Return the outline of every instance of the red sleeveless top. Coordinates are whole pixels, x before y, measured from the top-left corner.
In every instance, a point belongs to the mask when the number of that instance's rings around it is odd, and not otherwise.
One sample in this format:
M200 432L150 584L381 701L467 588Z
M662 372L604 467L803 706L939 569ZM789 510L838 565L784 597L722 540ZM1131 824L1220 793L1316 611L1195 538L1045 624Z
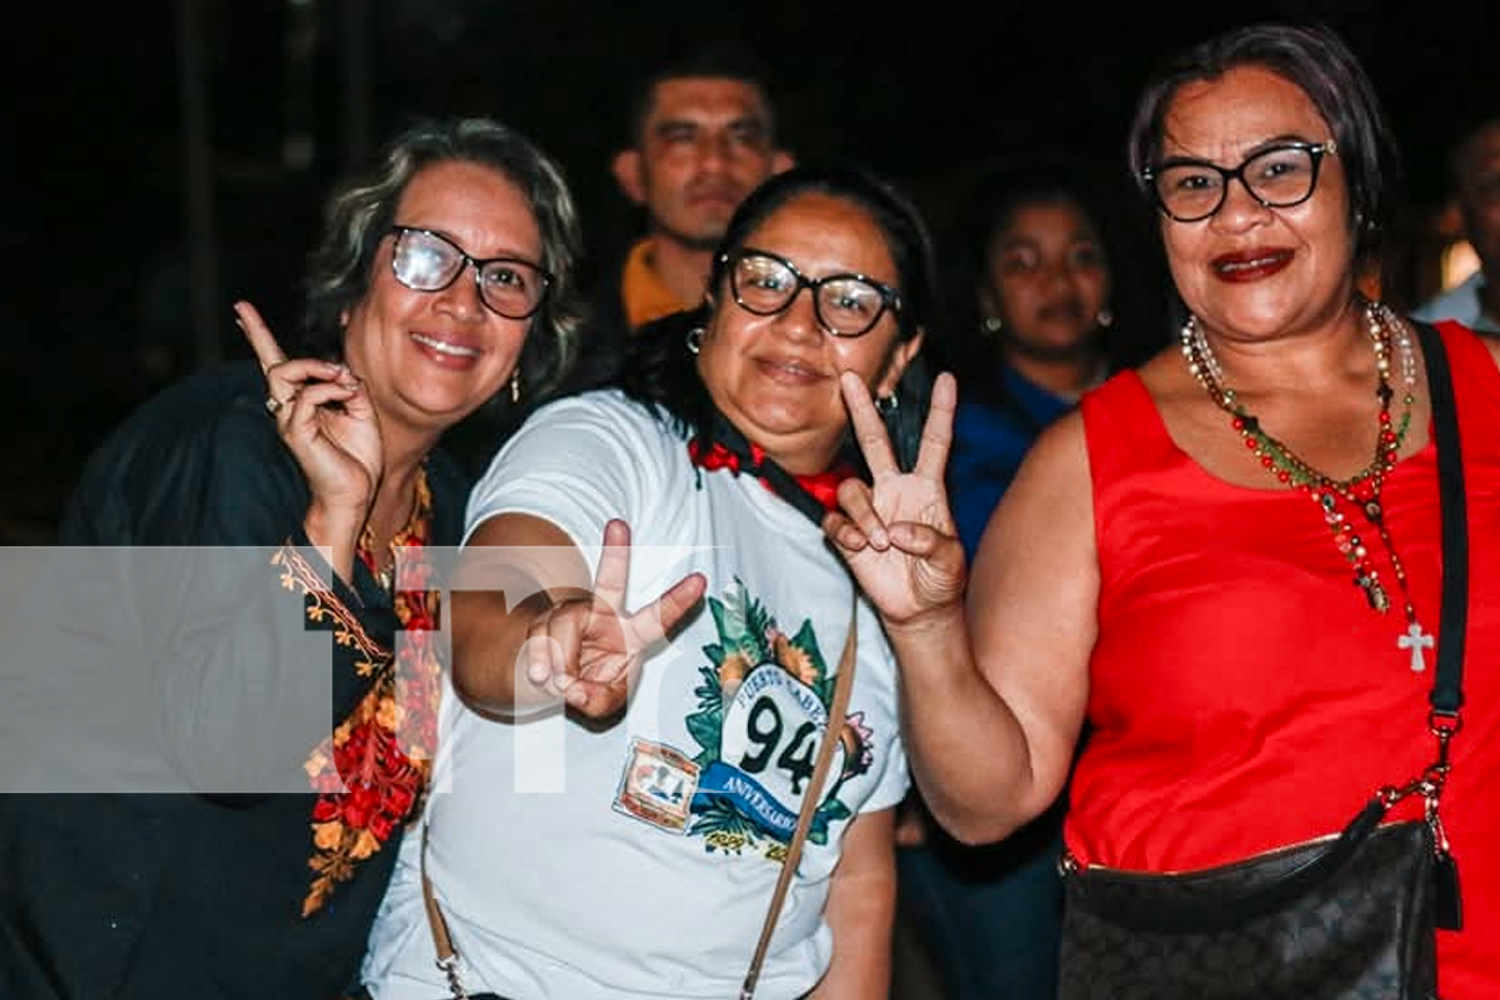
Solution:
M1080 861L1125 869L1167 871L1209 867L1339 830L1380 787L1415 778L1436 754L1425 720L1436 655L1427 649L1425 671L1413 672L1411 650L1397 645L1407 629L1399 589L1377 533L1352 514L1395 605L1387 615L1372 611L1313 499L1268 477L1264 490L1231 485L1209 474L1175 445L1139 376L1124 371L1080 401L1090 462L1100 571L1099 634L1090 664L1089 735L1072 779L1065 841ZM1468 498L1471 563L1463 729L1453 740L1453 769L1441 809L1462 879L1465 930L1440 934L1441 995L1452 1000L1500 997L1500 678L1500 374L1481 341L1459 326L1442 326L1452 366ZM1421 451L1399 463L1385 481L1383 500L1387 527L1407 574L1418 621L1439 643L1441 550L1435 445ZM1394 816L1419 817L1421 804L1408 801Z

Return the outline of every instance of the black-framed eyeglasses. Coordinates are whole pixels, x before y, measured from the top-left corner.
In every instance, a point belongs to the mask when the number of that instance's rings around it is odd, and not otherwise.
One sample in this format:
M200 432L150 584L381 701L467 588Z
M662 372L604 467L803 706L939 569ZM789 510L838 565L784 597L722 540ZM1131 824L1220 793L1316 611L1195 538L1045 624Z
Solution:
M732 293L738 306L756 315L772 315L787 309L803 288L811 290L816 318L826 331L837 337L858 337L872 329L888 309L895 314L901 311L901 296L895 287L858 273L841 273L810 279L801 274L790 260L769 252L747 247L732 255L724 254L719 257L721 265L727 265Z
M544 300L555 277L535 263L514 257L473 258L450 239L434 231L394 224L390 229L395 238L392 267L395 276L405 287L424 292L436 292L448 288L468 266L473 266L477 293L485 306L502 317L513 319L526 319L533 315Z
M1170 160L1159 166L1146 170L1143 175L1159 208L1177 222L1196 222L1213 216L1225 202L1230 181L1237 179L1261 205L1272 208L1292 207L1309 199L1315 189L1323 156L1337 153L1336 142L1329 140L1321 143L1293 142L1280 143L1250 155L1237 167L1230 170L1203 160Z

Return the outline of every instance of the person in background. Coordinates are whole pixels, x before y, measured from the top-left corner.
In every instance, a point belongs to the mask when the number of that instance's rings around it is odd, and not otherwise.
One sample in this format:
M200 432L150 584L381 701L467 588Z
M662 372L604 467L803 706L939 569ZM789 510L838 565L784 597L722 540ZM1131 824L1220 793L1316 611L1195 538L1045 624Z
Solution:
M1430 322L1452 319L1476 331L1500 336L1500 118L1491 118L1469 131L1451 157L1451 177L1462 216L1464 234L1480 260L1480 268L1457 287L1439 294L1412 312L1413 317Z
M958 208L950 249L954 281L949 303L954 334L944 340L943 368L957 374L960 396L947 475L949 494L967 555L972 558L985 525L1038 433L1076 405L1079 396L1121 368L1143 360L1162 345L1153 320L1146 317L1138 272L1126 269L1122 238L1095 184L1071 161L1058 155L1041 155L1008 163L982 175Z
M759 980L761 1000L814 996L887 1000L895 898L893 815L907 788L893 661L876 621L820 530L840 480L857 472L838 377L855 377L877 397L909 447L923 416L909 375L934 303L931 251L921 215L889 187L859 171L798 167L768 180L738 207L715 254L704 306L660 320L635 343L620 388L585 393L544 406L506 445L472 497L454 604L454 711L444 719L424 864L471 993L544 1000L738 996L822 743L839 740L827 780L810 802L811 830ZM421 850L412 839L372 935L365 982L376 1000L433 999L447 990L424 906ZM829 717L852 627L856 668L844 716Z
M956 283L949 305L955 333L944 342L954 350L945 368L958 374L959 399L947 472L947 490L961 542L971 560L987 521L1041 430L1074 407L1082 393L1131 360L1141 336L1125 332L1142 324L1137 309L1123 308L1115 276L1121 256L1094 191L1077 167L1060 157L1046 156L1014 162L984 173L954 213L959 222L949 247ZM967 848L932 824L915 792L901 822L898 858L902 904L935 961L950 1000L1041 999L1055 995L1062 890L1056 864L1061 852L1061 804L998 846Z
M1132 172L1158 212L1160 238L1185 315L1180 345L1108 380L1040 436L984 532L970 575L939 474L955 392L948 378L935 385L927 447L910 474L890 462L868 394L847 378L844 387L874 483L846 482L828 529L880 614L901 664L905 738L917 782L935 818L964 843L998 841L1034 819L1070 788L1063 838L1072 864L1160 874L1209 868L1340 831L1380 788L1407 783L1439 758L1428 709L1434 659L1443 596L1439 482L1424 358L1412 323L1358 291L1378 248L1393 149L1371 81L1341 38L1319 26L1259 24L1233 29L1183 53L1154 78L1139 101L1129 144ZM1490 789L1500 768L1500 673L1489 666L1500 646L1500 565L1470 560L1462 729L1452 737L1440 814L1462 884L1462 930L1437 930L1437 994L1461 1000L1500 996L1500 854L1490 849L1500 828L1500 802ZM1453 375L1472 552L1484 552L1500 530L1500 345L1451 322L1438 327ZM1422 819L1423 798L1413 795L1391 808L1390 820ZM1091 995L1063 960L1059 995Z
M492 119L413 122L340 184L325 205L325 227L308 266L300 345L290 358L248 302L234 307L259 363L237 362L190 377L147 403L111 435L88 463L60 528L61 545L149 553L172 547L219 564L248 552L244 574L211 573L188 561L158 589L135 585L110 595L109 608L80 607L65 631L85 636L82 623L113 612L138 616L108 633L133 639L39 665L71 676L109 713L142 703L160 715L164 765L182 784L156 794L1 795L0 995L34 1000L137 996L329 1000L351 986L408 820L426 793L442 670L434 640L441 582L418 556L425 547L457 545L469 482L438 446L443 433L497 397L557 380L574 354L580 314L571 274L580 240L573 202L558 166L524 136ZM322 672L331 703L310 706L323 741L272 749L289 758L291 786L221 787L201 769L208 751L257 756L286 716L306 714L307 670ZM303 630L335 635L310 665ZM82 742L97 734L64 731L61 737Z
M582 358L568 388L594 388L610 379L624 360L630 335L651 321L701 304L716 248L736 207L760 182L792 165L792 156L778 146L775 113L764 70L748 52L736 46L705 42L671 59L645 76L629 96L626 144L615 154L610 167L619 189L642 216L644 231L627 249L622 260L606 261L589 296L592 312Z

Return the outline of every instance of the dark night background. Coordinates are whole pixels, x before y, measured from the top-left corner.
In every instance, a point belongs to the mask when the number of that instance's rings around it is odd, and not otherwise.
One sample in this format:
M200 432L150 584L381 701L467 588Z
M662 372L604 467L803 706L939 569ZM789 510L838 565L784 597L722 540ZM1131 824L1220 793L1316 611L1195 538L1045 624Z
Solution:
M8 200L4 216L0 418L7 434L0 486L0 543L42 543L82 461L113 423L166 381L217 355L245 356L229 307L241 295L261 304L275 328L290 330L302 257L316 232L318 200L349 158L412 114L469 112L495 115L526 131L566 165L595 247L616 242L634 221L608 179L607 162L620 139L623 83L636 66L696 35L737 35L771 65L784 141L803 159L849 158L877 168L907 188L941 231L955 191L986 161L1011 149L1051 143L1092 158L1128 205L1122 144L1138 89L1160 59L1220 28L1269 17L1317 18L1339 28L1371 72L1393 122L1406 164L1385 291L1400 306L1431 289L1430 260L1445 194L1444 152L1467 120L1500 112L1500 0L1237 2L1014 2L819 3L813 0L671 3L544 0L138 0L114 4L10 4L0 18L6 45ZM211 146L204 210L211 211L218 280L205 290L208 320L194 333L192 254L185 115L201 114ZM201 67L182 41L196 23Z

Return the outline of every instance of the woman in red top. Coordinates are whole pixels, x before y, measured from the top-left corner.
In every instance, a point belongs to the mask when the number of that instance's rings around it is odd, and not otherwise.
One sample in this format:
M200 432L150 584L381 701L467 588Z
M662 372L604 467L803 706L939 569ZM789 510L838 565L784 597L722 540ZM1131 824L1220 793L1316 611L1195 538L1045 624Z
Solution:
M845 385L876 478L872 489L846 482L828 530L879 607L903 667L913 771L934 814L961 840L998 840L1044 810L1063 787L1085 718L1092 731L1073 776L1066 846L1081 863L1157 872L1204 868L1339 830L1380 786L1405 783L1435 757L1426 717L1440 614L1441 546L1436 464L1424 360L1413 326L1359 290L1375 247L1390 143L1371 85L1345 45L1324 29L1255 25L1196 47L1144 93L1131 136L1131 166L1159 215L1167 258L1185 313L1180 346L1107 383L1040 438L987 528L968 579L940 480L954 390L942 382L925 454L912 475L896 474L858 385ZM1483 555L1500 533L1500 345L1450 324L1441 328L1454 373L1472 552L1463 716L1441 809L1463 884L1464 930L1438 933L1440 994L1449 1000L1500 996L1500 799L1484 787L1500 770L1500 674L1490 664L1500 642L1500 567ZM1420 816L1420 801L1407 801L1392 818Z

